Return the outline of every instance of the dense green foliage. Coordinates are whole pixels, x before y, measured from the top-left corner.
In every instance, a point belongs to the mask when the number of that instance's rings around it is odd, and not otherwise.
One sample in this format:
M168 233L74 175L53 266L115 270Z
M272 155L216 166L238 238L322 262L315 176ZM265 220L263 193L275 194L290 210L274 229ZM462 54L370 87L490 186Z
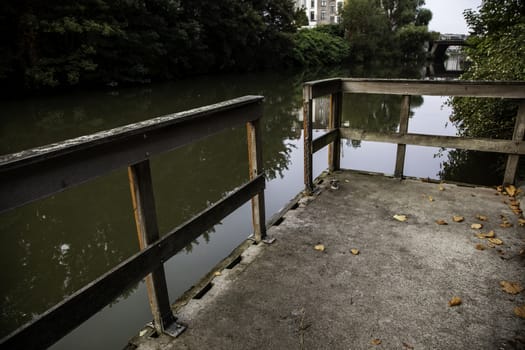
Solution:
M471 63L466 73L462 74L462 79L471 80L525 80L525 2L518 0L497 0L484 2L479 12L465 11L465 17L472 32L469 41L470 46L465 49ZM492 99L454 98L451 103L455 112L451 119L464 135L481 137L510 138L512 134L517 107L513 102Z
M292 36L296 29L295 18L305 13L295 10L291 0L227 0L218 2L209 0L80 0L72 2L65 0L5 0L0 3L0 80L3 86L13 89L33 89L84 84L146 82L155 79L169 79L177 76L218 71L249 70L280 65L283 59L289 56L293 47Z
M373 0L348 0L345 4L343 11L343 25L346 30L346 34L350 44L353 61L366 61L373 58L378 59L416 59L424 57L423 44L431 38L427 26L432 17L431 11L422 7L425 0L387 0L383 1Z
M525 3L520 0L494 0L484 2L478 12L469 10L464 13L471 32L468 41L470 45L464 49L470 61L470 67L460 78L467 80L525 80ZM458 98L449 101L454 110L451 120L458 129L460 134L465 136L508 139L512 137L517 109L516 103L508 100L481 98ZM444 164L441 176L445 178L454 180L459 179L463 176L462 180L477 183L493 184L501 181L501 177L504 167L505 157L461 150L456 150L449 153L449 160ZM487 174L496 175L488 179L474 178L464 179L464 173L474 174L478 172L471 169L479 169L478 173L487 178Z
M336 25L327 25L309 29L302 29L293 35L294 46L290 65L298 66L313 66L334 64L342 62L348 59L350 51L349 43L342 37L341 27Z

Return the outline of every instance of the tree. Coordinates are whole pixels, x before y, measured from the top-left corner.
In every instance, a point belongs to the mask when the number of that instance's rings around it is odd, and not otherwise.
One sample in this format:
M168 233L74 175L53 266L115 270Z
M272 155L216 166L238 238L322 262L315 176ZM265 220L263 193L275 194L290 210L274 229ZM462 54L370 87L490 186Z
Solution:
M525 80L525 13L525 3L520 0L495 0L483 2L478 13L468 9L464 14L470 29L469 46L464 49L471 62L467 70L460 78L467 80ZM448 101L454 110L450 119L458 129L461 135L473 137L500 138L507 139L512 137L517 106L515 102L497 99L456 97ZM444 169L442 176L447 177L466 167L473 167L472 162L479 157L465 156L466 151L453 151L449 156L449 162ZM501 175L503 169L504 156L491 161L496 164Z
M432 17L431 11L421 7L425 4L423 0L348 0L345 5L343 12L343 23L350 41L354 60L363 61L373 58L421 58L423 51L423 43L431 38L427 26Z

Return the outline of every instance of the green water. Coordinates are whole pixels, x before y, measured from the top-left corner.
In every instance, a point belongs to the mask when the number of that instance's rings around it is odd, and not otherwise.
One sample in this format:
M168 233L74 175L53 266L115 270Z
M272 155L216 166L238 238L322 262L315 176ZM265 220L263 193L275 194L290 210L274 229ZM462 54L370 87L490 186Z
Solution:
M133 88L77 92L52 96L1 102L0 154L5 154L107 129L248 94L265 95L263 134L264 166L267 172L266 206L268 219L302 189L302 83L307 80L332 76L348 76L417 77L418 70L399 70L393 72L384 68L374 71L339 69L312 73L268 73L210 76ZM126 170L122 169L104 177L48 198L0 215L0 229L4 242L0 247L0 263L2 267L0 336L4 336L99 276L139 250L132 213L129 188ZM152 159L152 170L160 232L167 232L248 180L248 171L245 128L236 128ZM165 264L171 301L175 299L246 238L251 234L250 209L246 204ZM56 344L54 349L120 349L151 317L144 286L142 282ZM397 130L400 98L395 96L345 96L343 124L373 130ZM392 173L395 159L395 145L348 142L343 148L342 167ZM426 96L413 98L410 131L454 135L456 130L447 124L449 110L443 106L444 98ZM432 148L408 147L406 170L408 175L438 178L442 163L447 157L435 157L439 150ZM321 128L326 124L326 101L318 101L316 127ZM326 149L314 156L314 170L317 175L326 167Z

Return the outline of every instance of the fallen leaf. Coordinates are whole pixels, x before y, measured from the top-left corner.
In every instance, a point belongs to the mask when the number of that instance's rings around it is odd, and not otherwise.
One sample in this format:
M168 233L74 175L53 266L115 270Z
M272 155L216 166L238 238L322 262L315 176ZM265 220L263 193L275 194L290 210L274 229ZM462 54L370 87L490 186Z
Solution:
M451 307L460 305L462 302L461 298L459 297L453 297L450 301L449 299L448 305Z
M434 200L432 196L428 196L428 200L431 202L435 201Z
M489 242L487 245L489 248L495 248L495 245Z
M346 182L344 183L349 183L351 182L347 179L343 180Z
M500 285L505 292L514 295L519 293L524 290L523 289L523 288L519 283L515 282L502 281L501 280Z
M441 225L447 225L449 224L445 221L441 219L437 220L436 219L436 224Z
M445 190L444 186L440 184L439 187L439 191L444 191Z
M490 232L486 233L479 233L475 234L475 236L481 239L489 238L493 238L495 237L495 233L492 229Z
M481 215L477 215L476 218L481 221L487 221L488 219L488 217L486 216Z
M223 274L219 271L216 271L214 274L214 276L220 276Z
M502 192L503 190L503 186L500 185L496 187L496 189L498 192Z
M519 201L515 199L512 199L509 201L510 205L517 206L521 205L520 204L520 202Z
M475 248L478 250L482 251L486 249L486 247L482 244L476 244Z
M507 185L509 186L505 186L505 190L510 197L514 197L517 193L517 190L515 186L513 185Z
M404 342L402 342L402 345L406 348L410 350L414 349L414 346L408 343Z
M478 223L475 223L471 225L471 228L474 229L480 229L484 226L483 225Z
M350 250L353 255L358 255L360 251L357 249L352 249Z
M325 246L322 244L318 244L314 246L314 248L315 250L323 252L325 250Z
M508 222L509 221L505 221L501 223L500 226L500 227L505 228L509 228L513 226L512 223Z
M518 219L519 226L525 226L525 219L521 218Z
M462 216L453 216L453 221L459 223L459 222L463 222L464 221L464 217Z
M503 241L497 238L489 238L488 241L493 244L498 245L504 244L503 243Z
M525 318L525 305L521 305L523 306L515 307L514 310L515 315L516 315L521 318Z
M376 345L380 345L382 343L381 339L373 339L371 342L371 344Z
M393 216L393 218L401 222L403 222L407 221L407 216L405 215L399 215L397 214Z

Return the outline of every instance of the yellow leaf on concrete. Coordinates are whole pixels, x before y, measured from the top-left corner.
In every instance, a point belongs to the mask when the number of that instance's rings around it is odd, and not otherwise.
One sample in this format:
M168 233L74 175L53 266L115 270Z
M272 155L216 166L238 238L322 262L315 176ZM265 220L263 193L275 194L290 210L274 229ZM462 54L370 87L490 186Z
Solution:
M351 253L354 255L358 255L360 251L357 249L351 249Z
M474 229L480 229L484 226L483 225L478 223L475 223L471 225L471 228Z
M505 228L509 228L513 226L512 223L511 223L507 221L503 221L500 225L500 227Z
M372 339L371 344L376 345L380 345L382 343L381 339Z
M477 215L476 218L481 221L487 221L488 219L488 217L483 215Z
M525 318L525 305L521 305L523 306L515 307L514 310L515 315L516 315L521 318Z
M517 190L515 186L513 185L507 185L509 186L505 186L505 190L509 196L513 197L517 194Z
M482 251L486 249L486 247L482 244L476 244L475 248L478 250L481 250Z
M518 283L516 282L502 281L501 280L500 285L505 292L514 295L520 293L522 290L523 292L523 287Z
M483 235L487 238L494 238L495 236L495 232L492 230L487 233Z
M461 298L459 297L453 297L450 301L449 299L448 305L451 307L460 305L462 302Z
M214 274L214 276L220 276L223 274L219 271L216 271Z
M431 202L435 201L434 200L432 196L428 196L428 200Z
M453 221L459 223L459 222L463 222L464 221L464 217L462 216L453 216Z
M314 246L314 249L318 251L322 251L321 252L325 250L325 246L322 244L318 244Z
M501 186L497 186L496 189L498 192L502 192L503 190L503 186L499 185Z
M476 236L476 237L481 239L485 239L485 237L486 239L485 234L481 233L478 233L474 235Z
M403 222L407 221L407 216L405 215L401 215L397 214L393 216L393 218L401 222Z
M504 244L503 243L503 241L497 238L489 238L488 241L493 244L498 245Z
M525 219L521 218L518 219L519 226L525 226Z
M439 191L444 191L445 190L444 186L440 184L439 187Z
M441 219L437 220L436 219L436 224L441 225L447 225L449 224L445 221Z

